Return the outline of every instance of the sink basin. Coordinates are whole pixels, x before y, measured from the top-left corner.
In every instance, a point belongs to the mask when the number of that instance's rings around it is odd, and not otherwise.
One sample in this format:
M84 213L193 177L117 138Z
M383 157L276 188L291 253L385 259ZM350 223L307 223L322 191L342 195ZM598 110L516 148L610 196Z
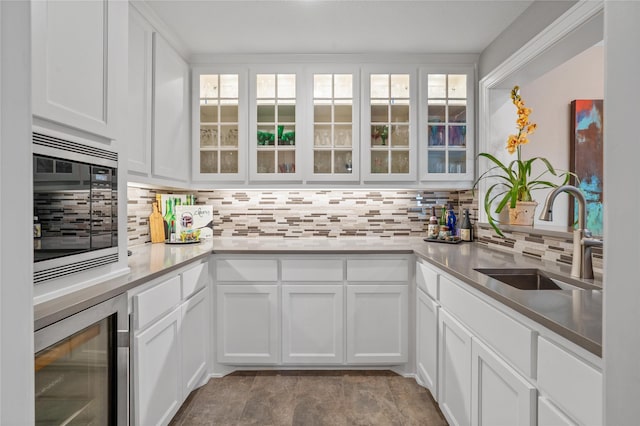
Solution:
M565 279L561 280L552 277L546 272L537 269L517 268L477 268L475 270L499 281L512 287L522 290L577 290L598 289L594 286L592 289L588 284L582 283L566 283Z

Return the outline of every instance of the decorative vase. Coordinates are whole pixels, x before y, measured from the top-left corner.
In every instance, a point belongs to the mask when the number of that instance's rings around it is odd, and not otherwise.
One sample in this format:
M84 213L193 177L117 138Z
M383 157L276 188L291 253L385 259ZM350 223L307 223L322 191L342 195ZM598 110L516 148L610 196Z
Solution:
M528 202L524 201L518 201L515 208L509 208L509 225L527 226L531 226L533 225L537 202L533 201Z

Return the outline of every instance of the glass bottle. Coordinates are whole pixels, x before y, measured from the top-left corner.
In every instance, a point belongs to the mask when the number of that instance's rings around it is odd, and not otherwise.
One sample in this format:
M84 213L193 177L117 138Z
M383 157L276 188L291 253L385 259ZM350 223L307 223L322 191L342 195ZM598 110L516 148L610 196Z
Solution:
M462 223L460 227L460 234L461 240L466 241L472 241L472 227L471 222L469 216L469 210L464 208L464 215Z
M171 216L173 211L173 207L171 198L170 198L166 200L165 209L164 222L165 236L165 240L168 240L170 237L170 232Z
M456 229L455 231L457 219L451 203L449 203L449 208L447 214L447 218L446 222L450 232L452 236L456 236Z
M427 234L428 238L434 238L434 239L438 237L439 229L437 216L436 215L435 206L432 206L432 214L429 220L428 229Z

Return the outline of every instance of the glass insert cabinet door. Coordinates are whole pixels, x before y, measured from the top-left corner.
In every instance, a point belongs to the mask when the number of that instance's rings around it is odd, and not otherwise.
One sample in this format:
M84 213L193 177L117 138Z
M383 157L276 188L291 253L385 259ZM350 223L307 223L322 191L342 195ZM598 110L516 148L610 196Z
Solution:
M426 87L426 96L422 96L423 108L423 116L421 121L425 132L425 147L426 167L424 178L431 180L462 180L473 179L473 131L472 127L473 113L473 101L472 92L473 76L468 72L456 73L423 73L421 77Z
M296 73L259 72L252 75L252 125L256 126L251 131L250 141L252 153L251 172L251 180L293 180L298 178L299 174L298 154L299 136L297 130L298 114L297 107L298 77Z
M357 79L353 77L355 73L315 73L311 76L313 80L312 105L312 161L312 179L326 181L351 181L359 179L358 162L359 143L357 130L355 126L357 107L354 103L354 99L357 93Z
M194 110L199 112L194 119L194 136L195 142L194 163L194 180L237 180L241 178L244 171L243 163L245 148L244 141L246 137L243 125L246 121L242 81L245 77L238 73L210 72L195 70L194 75L194 92L199 93L196 99L198 105L194 105Z
M364 156L365 166L364 180L388 181L409 180L415 179L414 130L413 107L415 103L414 74L405 72L393 73L380 73L372 72L365 75L366 101L363 107L363 130L362 143L366 151Z

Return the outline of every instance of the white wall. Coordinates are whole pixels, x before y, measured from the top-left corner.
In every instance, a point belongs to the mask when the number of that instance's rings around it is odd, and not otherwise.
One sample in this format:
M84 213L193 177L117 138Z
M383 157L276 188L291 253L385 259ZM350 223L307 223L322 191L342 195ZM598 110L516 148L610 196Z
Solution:
M640 169L640 136L632 130L638 121L638 100L640 96L640 80L637 73L640 68L640 49L637 44L640 39L640 2L605 1L605 80L604 137L605 143L604 166L604 194L606 206L604 221L605 244L604 321L604 337L605 425L636 425L640 416L640 328L640 229L633 225L640 210L640 190L638 185Z
M521 85L521 94L527 106L533 109L530 120L539 126L528 144L522 147L523 158L546 157L554 167L565 170L569 170L570 122L570 102L576 99L604 99L604 49L601 45L590 48L532 82ZM532 194L539 204L536 216L536 226L555 227L565 230L569 226L568 215L569 195L560 195L554 203L554 222L542 222L537 219L549 190L543 189ZM531 175L536 176L545 169L540 162ZM549 173L549 181L553 177Z
M32 278L33 270L32 223L31 167L31 110L30 1L0 1L0 8L0 425L29 425L34 423L33 313L32 305Z
M572 7L578 1L572 0L564 0L560 1L535 1L481 53L479 64L479 80L483 78L505 60L508 58L532 38L538 34L556 19Z

